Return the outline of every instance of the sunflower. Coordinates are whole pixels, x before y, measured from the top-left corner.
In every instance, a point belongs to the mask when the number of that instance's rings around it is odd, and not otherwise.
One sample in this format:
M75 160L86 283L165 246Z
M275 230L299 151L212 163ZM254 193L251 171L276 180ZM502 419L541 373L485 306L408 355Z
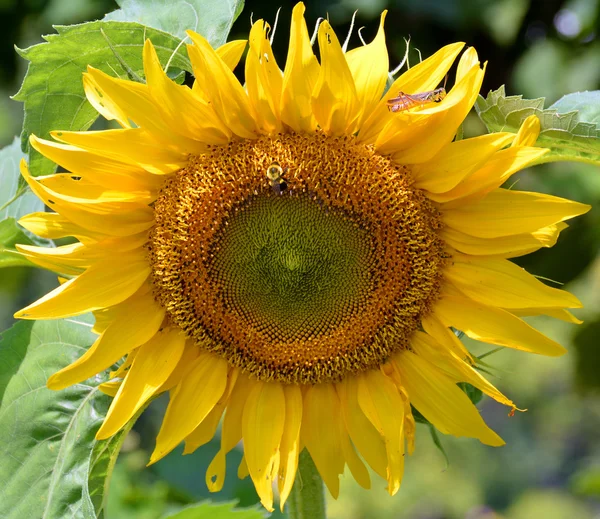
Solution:
M152 397L168 391L170 399L150 462L156 462L184 441L186 454L209 442L222 420L221 448L205 473L211 492L223 487L226 455L243 439L244 455L238 475L250 475L265 508L273 510L273 487L277 485L282 508L292 489L301 450L307 449L333 498L338 496L339 478L346 466L361 487L370 488L369 467L386 481L390 495L399 491L406 452L412 453L416 434L413 407L442 433L475 438L490 446L503 444L457 384L465 381L513 410L516 406L478 372L475 360L456 336L455 329L483 342L556 357L565 349L527 324L521 317L542 314L577 323L567 309L582 306L575 296L542 283L509 260L555 243L565 221L590 209L586 205L550 196L499 187L512 175L547 152L534 146L541 126L535 116L525 120L518 133L496 133L454 141L458 128L474 104L485 72L474 49L469 47L459 59L454 85L442 100L390 112L387 101L402 92L417 93L435 90L463 49L463 43L450 44L401 75L386 92L388 64L382 17L373 42L346 52L326 20L318 28L319 61L314 55L301 3L293 9L288 57L282 73L269 46L269 27L262 19L251 26L243 87L232 72L248 43L234 40L215 51L201 35L189 31L188 51L196 78L192 88L176 84L164 73L152 43L146 40L143 55L146 83L117 79L90 67L83 79L87 98L101 115L122 127L103 131L53 132L54 142L31 136L31 146L69 171L33 179L23 161L22 174L31 188L53 211L27 215L19 221L27 230L46 238L76 237L75 243L50 249L21 245L18 250L30 260L67 278L59 287L15 315L25 319L58 319L93 311L98 339L83 356L48 379L48 387L56 390L76 384L126 358L102 389L115 397L96 438L114 436Z

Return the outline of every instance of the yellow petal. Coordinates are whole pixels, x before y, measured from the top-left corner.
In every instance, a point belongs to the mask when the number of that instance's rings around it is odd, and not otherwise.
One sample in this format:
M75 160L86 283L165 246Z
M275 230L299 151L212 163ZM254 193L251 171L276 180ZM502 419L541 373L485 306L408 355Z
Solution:
M317 123L312 111L311 96L319 74L319 64L312 50L310 39L304 16L305 8L303 2L298 2L293 9L288 52L282 84L281 115L282 121L292 128L295 132L310 132L316 129Z
M177 386L187 374L196 359L200 356L201 352L194 340L188 339L183 353L176 367L160 389L161 392L170 390Z
M201 153L206 148L192 139L173 132L161 114L161 109L152 98L148 85L126 80L114 78L95 68L89 66L84 76L89 75L100 96L107 99L107 101L117 106L139 127L143 128L157 138L168 142L182 152L196 152Z
M103 393L113 398L115 397L123 381L119 379L117 380L112 380L108 382L102 383L97 388Z
M135 349L128 353L125 359L116 370L109 372L109 376L112 380L112 378L121 378L125 376L128 372L139 350L140 349Z
M282 84L282 74L275 60L267 34L269 26L259 19L252 27L250 34L250 49L246 58L246 79L248 95L255 109L258 125L265 133L279 132L282 128L280 111Z
M227 143L232 134L219 118L209 103L202 98L194 94L190 88L184 85L178 85L169 78L164 71L151 41L147 39L145 43L143 52L144 66L148 87L156 105L160 107L165 121L173 133L189 137L202 143L198 149L199 151L204 148L204 144L214 144L218 145Z
M217 53L230 70L234 70L238 64L247 46L247 40L234 40L224 44L217 49Z
M447 192L430 196L434 200L440 202L446 202L466 197L474 194L480 197L500 186L515 173L523 169L542 156L549 152L548 149L525 147L513 147L499 151L480 168L473 172L455 187Z
M327 133L333 135L342 135L348 133L353 133L356 126L359 107L359 102L354 81L343 52L336 35L326 19L320 25L318 31L318 38L321 61L321 65L318 78L312 93L312 106L313 112L321 128Z
M502 404L515 408L514 403L507 398L475 369L460 358L450 351L444 351L441 345L432 337L418 330L411 339L411 348L418 355L440 370L455 382L466 382L481 390L481 391Z
M369 420L384 438L387 456L387 468L388 494L393 495L400 489L404 468L404 403L394 383L380 371L372 370L358 376L358 399L360 407Z
M233 71L239 63L247 44L247 40L233 40L235 41L228 42L218 48L216 51L218 55L229 69ZM210 78L205 75L203 71L197 70L192 88L195 95L207 101L208 97L203 87Z
M219 450L209 465L205 476L205 480L207 487L210 492L219 492L222 488L224 483L226 471L226 456L224 450Z
M84 89L87 99L97 112L109 121L115 120L124 128L131 128L132 126L126 111L113 99L102 94L102 89L93 76L89 74L83 74L83 83Z
M221 448L209 465L206 473L205 480L208 488L210 492L216 492L221 490L223 486L226 472L226 465L225 460L226 454L234 448L242 439L242 422L243 410L249 393L253 387L256 381L251 380L248 376L242 373L238 373L226 410L221 432Z
M418 93L435 89L445 76L463 47L465 43L459 42L444 47L431 56L402 74L392 85L362 126L358 138L358 142L373 143L386 125L396 114L389 112L386 102L390 99L397 96L399 92L411 94Z
M411 173L415 181L415 186L433 193L444 193L452 189L481 165L485 163L501 148L509 144L514 138L514 134L505 132L484 135L473 138L461 140L451 143L447 146L430 161L422 164L417 164L411 168Z
M385 445L383 438L367 418L361 409L358 400L358 377L348 377L338 384L336 387L341 403L341 408L345 426L354 445L365 460L373 470L383 478L387 478L387 457Z
M343 455L352 475L356 481L363 489L371 489L371 483L368 470L363 462L357 454L355 449L350 440L343 424L340 433L341 446Z
M179 329L170 329L164 333L157 334L149 341L142 345L114 399L103 423L96 435L96 439L105 439L111 436L121 429L156 392L174 369L184 349L185 337Z
M431 336L447 350L455 355L460 359L465 360L472 364L474 363L474 359L453 331L443 325L435 315L436 314L430 314L423 318L421 323L424 330L427 333Z
M545 308L528 308L524 309L511 309L510 312L518 316L532 316L545 315L567 322L574 324L582 324L583 321L574 316L572 313L565 309Z
M96 321L94 322L93 331L99 334L106 330L111 323L116 320L121 312L122 304L127 304L127 299L123 303L97 310L93 312ZM147 295L152 291L152 283L150 279L148 282L142 284L132 297L135 298Z
M105 256L107 252L96 249L91 249L81 243L77 242L68 245L57 247L41 247L17 244L16 247L19 252L33 263L43 268L67 275L78 275L82 273L84 269L90 266L100 258Z
M580 308L582 305L576 297L565 291L548 286L537 279L522 268L505 259L485 257L475 257L458 254L453 254L452 262L444 271L444 275L454 283L458 289L470 298L485 304L505 308L547 307L552 308Z
M457 83L463 79L467 75L471 69L479 64L479 59L476 51L474 47L468 47L463 54L460 59L457 67L456 76L456 81Z
M57 131L51 132L51 136L56 140L76 146L122 163L138 166L153 174L162 175L171 173L180 169L186 165L188 160L188 151L179 149L166 142L160 142L156 140L143 128L77 132Z
M438 369L424 359L409 351L403 351L394 363L400 373L403 383L407 389L411 402L422 415L442 433L461 437L465 436L479 439L482 443L493 446L499 446L504 444L503 440L485 424L479 412L466 395L453 381Z
M22 176L35 194L47 205L72 222L92 231L111 235L122 236L139 233L151 227L154 221L153 212L147 205L135 203L125 204L129 211L124 209L116 213L109 213L99 214L96 207L96 212L91 211L87 203L80 203L66 202L57 196L55 192L47 188L30 175L26 162L22 160L20 166ZM107 210L111 208L121 209L123 204L118 202L112 203L108 202L105 206Z
M389 97L395 97L398 91L402 91L406 93L413 93L427 91L435 89L441 82L447 74L456 58L463 48L465 44L462 42L456 42L443 47L431 56L411 68L405 72L392 84Z
M493 255L510 258L524 255L544 247L551 247L555 245L560 232L567 224L561 223L548 226L534 232L493 238L480 238L469 235L447 226L440 230L440 235L444 241L457 250L470 255Z
M484 75L484 71L477 66L472 68L466 76L452 88L446 97L432 108L426 108L415 114L393 113L394 117L382 132L376 143L376 147L380 153L391 154L394 160L403 164L415 164L429 161L453 139L459 126L473 106L478 95ZM412 131L410 124L407 126L404 119L410 123L411 116L424 117L426 122Z
M528 352L551 356L559 356L567 352L562 346L548 338L517 317L505 310L481 304L464 297L452 296L445 296L440 299L434 308L434 312L445 325L455 327L474 339L489 343L496 344Z
M187 45L188 52L195 73L207 78L202 88L218 116L232 132L243 138L253 139L257 137L254 110L245 91L233 73L214 50L204 37L192 31L186 31L194 45Z
M242 458L238 467L237 475L239 479L244 479L250 475L249 470L247 464L245 455L242 455Z
M512 146L534 146L540 133L541 127L539 119L536 115L531 115L524 120L520 127L514 142L513 142Z
M239 443L242 438L242 420L244 407L249 393L257 382L244 374L240 373L233 388L231 396L228 403L221 433L221 448L226 454L230 451Z
M15 313L15 318L32 319L54 319L74 316L117 304L127 299L138 290L150 273L150 268L144 255L129 253L107 258L95 264L78 277L69 280L27 307Z
M236 369L232 369L229 374L225 391L217 403L202 422L185 438L185 448L183 454L188 454L194 451L199 447L209 442L214 437L221 418L229 400L232 390L235 385L239 371Z
M268 511L273 512L273 482L274 470L279 454L279 447L284 429L286 401L282 385L278 383L269 383L257 382L248 396L243 414L242 427L244 442L244 454L250 475L263 505Z
M214 354L205 354L196 359L187 375L171 393L171 398L160 430L157 437L155 449L150 458L150 464L158 461L172 450L201 423L219 400L225 391L227 382L227 362Z
M357 128L361 126L363 121L370 115L379 102L388 78L389 62L384 30L384 22L388 11L384 11L381 15L379 29L375 38L370 44L358 47L347 52L345 56L356 87L358 102L358 115Z
M30 135L30 142L33 148L75 175L91 180L95 183L110 189L117 186L124 191L158 191L164 182L164 177L151 174L140 167L125 163L73 146L37 138L35 135Z
M304 395L304 402L301 434L303 442L310 454L317 468L332 496L337 499L339 492L339 475L343 473L345 463L340 443L340 403L333 385L326 383L310 386Z
M70 173L58 173L52 175L36 177L36 181L45 188L54 201L60 200L74 204L80 204L81 208L92 213L107 214L126 211L152 203L156 197L146 189L138 191L128 190L116 190L104 187L90 180L89 176L84 178L76 176Z
M469 74L453 87L441 102L428 104L416 111L407 111L390 112L393 117L389 118L387 125L383 128L375 143L378 150L382 153L390 153L400 163L420 163L430 161L445 145L451 142L445 139L449 133L453 139L453 133L464 118L461 114L466 114L474 102L478 91L478 85L483 77L483 71L477 67L473 67ZM412 154L411 148L426 148L425 141L433 148L426 155L415 161L404 159ZM440 141L438 137L442 137L444 141ZM402 152L408 150L408 154Z
M49 239L54 239L72 236L84 243L93 243L107 236L100 233L95 233L73 223L64 217L56 213L42 212L35 212L24 216L19 219L18 223L29 231L38 236Z
M119 312L118 316L88 350L76 361L50 377L47 382L47 388L55 390L59 390L84 380L108 368L130 351L150 340L158 331L164 319L165 311L154 299L150 293L129 299L119 305Z
M574 217L585 213L590 210L591 206L544 194L501 189L497 189L486 195L483 199L451 209L442 208L443 212L442 219L449 226L462 232L476 237L489 238L534 232L542 228Z
M299 387L294 385L283 385L285 400L285 422L280 447L280 459L278 483L278 488L280 496L280 506L282 511L293 486L295 479L300 451L300 430L302 419L303 400L301 391Z

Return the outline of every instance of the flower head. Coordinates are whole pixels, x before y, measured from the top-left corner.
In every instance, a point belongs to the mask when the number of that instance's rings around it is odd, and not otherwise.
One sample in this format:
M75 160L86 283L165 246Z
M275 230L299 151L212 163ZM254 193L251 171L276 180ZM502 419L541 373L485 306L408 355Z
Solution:
M243 439L244 457L239 474L250 474L265 508L273 509L273 482L278 486L282 507L291 490L301 449L307 448L333 497L338 495L339 476L347 465L359 485L370 487L367 464L386 481L391 495L400 488L405 453L414 450L413 406L442 433L476 438L489 446L503 444L456 383L466 382L514 410L514 405L477 371L475 361L452 330L493 344L546 355L561 355L563 348L525 323L521 316L545 314L576 323L567 309L581 306L570 293L547 286L508 260L555 243L564 221L587 211L589 206L545 195L500 188L510 176L547 152L534 146L540 128L536 117L526 119L518 134L498 133L453 142L458 128L475 102L485 71L471 47L460 56L454 85L447 94L389 111L387 101L401 93L410 95L435 90L463 48L463 43L448 45L399 77L387 92L388 62L382 22L373 42L345 53L327 20L318 29L320 61L314 56L301 5L293 12L289 51L282 74L266 37L270 27L261 20L251 27L244 88L232 73L247 44L235 40L214 51L202 36L190 32L188 51L196 77L192 88L175 84L165 75L150 40L144 45L145 84L116 79L90 67L83 79L88 99L105 118L120 123L121 129L92 132L53 132L54 142L32 137L32 146L70 172L32 179L24 162L21 171L34 192L55 212L30 214L19 222L30 231L47 238L75 236L77 243L51 249L22 245L18 249L33 262L70 278L64 284L15 315L28 319L56 319L94 311L99 338L81 358L48 379L49 388L60 389L90 377L127 357L103 389L115 397L97 438L113 436L151 397L168 390L171 399L150 462L159 460L184 440L186 454L211 440L222 418L221 449L207 469L206 483L213 492L223 487L226 454Z

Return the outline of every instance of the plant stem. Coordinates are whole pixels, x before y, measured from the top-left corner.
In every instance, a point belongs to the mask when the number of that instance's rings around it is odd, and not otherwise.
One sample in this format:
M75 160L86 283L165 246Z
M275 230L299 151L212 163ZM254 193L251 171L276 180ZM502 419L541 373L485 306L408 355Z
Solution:
M305 449L300 453L297 475L291 493L287 502L287 510L289 519L326 519L326 511L323 481L308 451Z

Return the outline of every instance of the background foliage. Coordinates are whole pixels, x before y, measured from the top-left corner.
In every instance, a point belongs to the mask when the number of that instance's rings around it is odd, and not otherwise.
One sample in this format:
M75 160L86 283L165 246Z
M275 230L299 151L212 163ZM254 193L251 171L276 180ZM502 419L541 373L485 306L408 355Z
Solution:
M398 495L390 499L377 479L373 491L362 491L350 478L344 479L339 501L330 503L331 519L463 519L595 518L600 514L600 398L600 354L597 347L600 330L600 262L597 255L600 238L600 172L593 166L580 163L557 163L538 166L511 179L522 190L543 191L594 205L593 211L574 221L556 246L518 261L533 273L566 284L587 306L576 315L586 322L579 327L540 318L534 324L569 348L569 355L555 360L504 350L486 359L494 366L495 383L522 408L530 409L509 419L504 408L486 399L480 406L487 421L507 442L507 447L493 449L469 440L440 437L450 460L449 466L430 440L426 426L418 426L417 451L407 462L405 483ZM392 68L404 56L406 36L426 56L448 42L460 40L476 47L482 60L489 61L482 94L506 84L507 94L522 94L527 98L546 97L547 107L569 92L600 88L599 0L419 0L306 0L309 24L327 13L338 34L345 35L354 10L358 8L357 23L367 40L374 35L381 10L389 9L386 28ZM144 413L125 441L111 484L104 515L109 519L159 519L205 497L225 501L236 499L245 507L258 501L249 480L239 481L235 476L241 453L232 455L224 492L210 497L204 483L204 471L218 448L218 439L186 458L178 451L149 468L145 468L166 402L160 398ZM22 105L8 99L18 91L27 64L13 50L15 42L21 49L42 41L40 35L53 33L52 24L63 25L98 19L118 7L112 0L0 0L0 147L11 143L22 127ZM11 326L13 311L41 296L56 284L53 275L26 266L0 270L0 331ZM251 15L273 22L279 2L247 0L245 9L233 27L230 39L247 38ZM292 1L283 5L274 46L280 64L285 58ZM485 130L474 113L464 127L469 137ZM75 390L71 399L101 406L85 399L94 393L93 385ZM31 344L40 355L49 354L33 338ZM1 185L0 200L15 186ZM476 352L488 349L472 342L468 345ZM16 375L11 384L19 384L19 366L14 366ZM416 52L410 53L411 62L419 59ZM85 413L94 410L81 404ZM44 381L26 381L41 386ZM256 511L246 517L261 517Z

